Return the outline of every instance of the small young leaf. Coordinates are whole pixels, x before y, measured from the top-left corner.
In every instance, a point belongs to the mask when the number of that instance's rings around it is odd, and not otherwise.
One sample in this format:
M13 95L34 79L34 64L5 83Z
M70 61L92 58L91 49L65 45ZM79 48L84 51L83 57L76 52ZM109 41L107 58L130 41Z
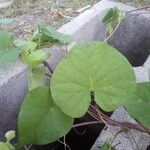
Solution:
M109 36L110 35L114 32L115 26L116 28L118 24L119 25L123 17L123 15L122 11L121 11L116 7L112 8L109 8L111 9L107 12L102 21L106 26L106 30Z
M68 54L57 66L52 77L51 83L50 85L53 99L57 106L66 114L70 116L75 118L83 116L86 112L88 108L91 101L91 92L95 93L95 101L103 110L107 111L111 111L121 104L125 101L131 101L133 96L136 89L135 75L133 71L132 67L125 57L114 48L104 43L100 42L92 42L88 44L86 43L80 43L76 45L72 48Z
M43 33L49 37L51 37L55 40L56 40L62 44L68 44L72 42L70 41L72 41L70 36L63 34L55 30L51 27L48 27L47 30L48 32L43 31L45 32Z
M37 65L42 63L42 62L46 60L50 57L50 53L43 50L37 50L29 52L23 51L22 51L21 55L23 62L24 62L32 66L33 67Z
M107 143L105 143L101 146L100 150L117 150L115 148L110 145L110 144L106 142Z
M47 45L50 44L50 45L55 43L58 42L62 44L69 44L72 40L70 36L68 35L63 34L57 31L53 28L49 27L45 27L42 23L39 23L38 26L38 33L36 30L36 35L35 33L32 39L32 41L37 42L39 46Z
M112 22L117 21L120 14L120 10L116 7L112 8L111 7L104 17L102 21L105 25L106 24Z
M15 131L11 130L12 131L8 131L5 135L5 136L7 140L5 144L7 144L10 150L15 150L14 146L10 143L11 140L15 138Z
M21 49L21 51L26 52L31 52L36 50L37 44L37 43L31 41L27 41L17 40L19 41L15 41L15 45Z
M38 25L39 29L42 33L50 38L54 39L55 40L56 40L62 44L69 44L72 40L70 36L68 35L63 34L54 29L55 28L49 27L45 27L43 24L39 23Z
M71 128L73 124L74 119L62 113L58 107L54 104L52 99L49 87L45 86L41 87L39 87L31 91L30 92L27 96L24 102L23 102L19 116L19 123L18 121L19 129L19 145L30 144L47 144L55 141L64 136Z
M12 131L8 131L5 135L5 136L7 140L7 142L9 142L13 139L15 138L15 131L11 130Z

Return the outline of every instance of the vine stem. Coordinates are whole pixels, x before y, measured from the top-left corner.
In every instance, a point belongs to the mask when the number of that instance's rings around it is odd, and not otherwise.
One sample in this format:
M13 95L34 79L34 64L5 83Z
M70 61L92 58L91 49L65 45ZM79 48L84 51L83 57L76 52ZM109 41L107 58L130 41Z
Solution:
M53 70L52 69L48 63L49 62L44 61L43 63L45 67L46 66L51 73L53 74Z
M106 115L102 113L99 109L94 106L90 105L90 110L89 108L88 112L90 111L89 115L90 114L93 113L98 116L96 116L97 121L102 121L104 120L107 124L120 127L128 130L130 129L134 129L142 132L148 133L150 136L150 129L146 127L144 127L139 124L134 124L126 122L120 122L112 119ZM101 119L97 113L98 110L101 115L103 119L103 120Z
M91 121L89 122L85 122L73 125L73 128L84 126L88 125L99 124L103 122L97 121Z
M52 77L52 75L45 73L46 76L51 77Z
M12 41L11 43L13 47L14 45L14 48L18 48Z
M60 140L57 140L58 142L64 145L70 150L71 150L71 149L68 144L65 143Z
M107 42L114 34L117 30L121 23L124 18L124 17L121 19L120 20L116 26L114 30L104 41L105 42ZM150 6L144 6L146 7L139 8L126 12L126 14L127 14L137 11L141 10L148 9L150 8Z

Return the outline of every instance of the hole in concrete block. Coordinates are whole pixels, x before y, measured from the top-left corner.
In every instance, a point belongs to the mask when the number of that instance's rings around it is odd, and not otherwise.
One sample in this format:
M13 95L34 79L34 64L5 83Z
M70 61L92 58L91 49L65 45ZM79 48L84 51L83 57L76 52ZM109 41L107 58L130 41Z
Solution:
M150 25L149 27L150 21L150 13L144 11L137 11L139 12L128 14L127 14L117 30L114 34L112 38L109 41L108 39L108 43L114 47L124 55L128 60L131 64L131 65L135 67L143 65L150 53ZM96 35L96 40L100 39L102 32L101 34L101 30L99 30L99 31Z
M146 150L150 150L150 145L149 145Z

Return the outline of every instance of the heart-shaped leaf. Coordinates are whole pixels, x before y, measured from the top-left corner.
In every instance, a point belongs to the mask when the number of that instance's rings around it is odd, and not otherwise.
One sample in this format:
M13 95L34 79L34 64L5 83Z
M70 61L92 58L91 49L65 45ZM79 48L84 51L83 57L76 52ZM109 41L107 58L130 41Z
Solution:
M150 83L138 83L137 88L137 93L136 91L137 98L131 101L127 101L125 104L125 106L127 110L131 115L132 116L137 119L146 126L149 126L150 128Z
M72 117L79 117L83 116L86 112L88 108L91 101L91 93L94 93L95 97L95 100L100 107L106 111L110 111L114 110L117 106L121 104L125 101L131 100L131 98L134 94L136 87L135 76L133 70L131 66L125 57L112 47L108 45L101 42L93 42L88 44L80 43L73 47L67 56L58 64L54 73L52 77L51 85L50 85L54 101L61 109L64 113Z
M73 118L70 117L62 113L58 107L54 104L50 93L49 87L45 86L41 87L39 87L31 91L30 91L22 105L19 117L19 141L20 145L27 144L47 144L55 141L64 136L71 128L73 124Z

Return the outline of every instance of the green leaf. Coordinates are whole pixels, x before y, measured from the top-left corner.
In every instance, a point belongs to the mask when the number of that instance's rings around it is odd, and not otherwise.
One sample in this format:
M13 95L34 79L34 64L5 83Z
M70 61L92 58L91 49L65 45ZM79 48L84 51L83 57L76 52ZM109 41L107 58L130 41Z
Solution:
M2 18L4 19L0 19L0 24L3 25L10 25L15 23L17 21L15 19L11 18Z
M11 43L13 40L12 36L9 32L3 31L1 31L0 34L0 51L2 51L6 49L10 48L11 44Z
M57 31L51 27L49 27L48 26L47 31L42 32L49 37L51 37L55 40L56 40L62 44L67 44L71 43L72 40L70 36L68 35L63 34Z
M12 131L8 131L5 135L5 136L7 140L5 144L7 144L10 150L15 150L14 146L11 144L11 140L15 138L15 131L11 130Z
M137 98L131 101L129 101L124 104L127 110L131 116L137 119L146 126L149 126L150 128L150 116L149 118L150 114L150 83L139 83L137 87L137 93L136 91Z
M73 47L70 51L68 55L58 64L54 73L52 77L51 83L50 85L54 101L61 109L64 113L72 117L79 117L83 116L86 112L88 108L91 101L91 97L90 95L93 91L95 95L95 100L100 107L106 111L111 111L115 109L118 105L122 104L122 102L131 100L131 99L134 94L136 87L135 76L132 67L129 63L125 57L112 47L104 43L100 42L93 42L88 44L80 43Z
M71 128L73 124L73 118L71 118L62 113L60 110L53 102L49 88L50 87L44 86L43 87L39 87L31 91L30 92L27 96L24 102L23 102L19 116L19 143L23 145L26 144L47 144L55 141L64 136Z
M44 84L45 74L45 69L43 65L41 66L42 65L38 66L40 65L36 66L35 67L30 69L29 74L29 89L31 90L35 88L43 85Z
M20 48L23 52L31 52L36 50L37 44L37 43L31 41L27 41L17 40L16 42L15 40L15 45Z
M115 8L110 8L104 17L102 21L105 25L106 24L112 22L118 21L119 16L121 12L117 7L113 7Z
M23 62L24 62L34 67L35 66L42 63L42 62L46 60L50 57L50 53L43 50L36 50L34 51L29 52L23 51L22 51L21 55Z
M19 49L17 49L11 48L13 49L9 49L1 51L0 52L0 68L5 66L9 63L16 61L18 57L20 52Z
M100 150L117 150L115 148L110 145L110 144L106 142L107 143L105 143L101 146Z
M118 26L122 20L123 19L123 15L122 11L121 11L116 7L112 8L111 7L104 17L102 21L106 26L106 30L108 34L109 35L113 34L115 27L119 27Z
M24 63L26 63L34 67L35 66L41 63L50 57L50 53L43 50L36 50L37 46L37 43L30 41L15 41L15 43L21 50L21 57Z
M37 43L37 46L39 49L49 47L53 44L57 42L58 41L56 41L52 39L51 39L45 35L40 35L42 36L37 36L34 38L32 38L32 42L33 41Z
M5 135L5 136L7 140L7 142L9 142L13 139L15 138L15 131L11 130L12 131L8 131Z
M150 83L148 82L144 83L141 83L137 84L137 94L138 96L143 102L150 103Z
M9 63L13 62L13 61L17 60L19 54L19 50L17 48L13 48L11 44L11 43L13 40L13 39L12 35L8 32L2 31L4 32L0 32L0 67L4 67L5 66Z
M38 26L39 33L36 34L36 36L34 36L33 41L41 42L47 44L48 42L53 43L60 42L62 44L69 44L72 40L70 36L68 35L63 34L54 29L55 28L50 27L46 27L41 23L39 23Z
M0 150L10 150L8 145L2 142L0 142Z

